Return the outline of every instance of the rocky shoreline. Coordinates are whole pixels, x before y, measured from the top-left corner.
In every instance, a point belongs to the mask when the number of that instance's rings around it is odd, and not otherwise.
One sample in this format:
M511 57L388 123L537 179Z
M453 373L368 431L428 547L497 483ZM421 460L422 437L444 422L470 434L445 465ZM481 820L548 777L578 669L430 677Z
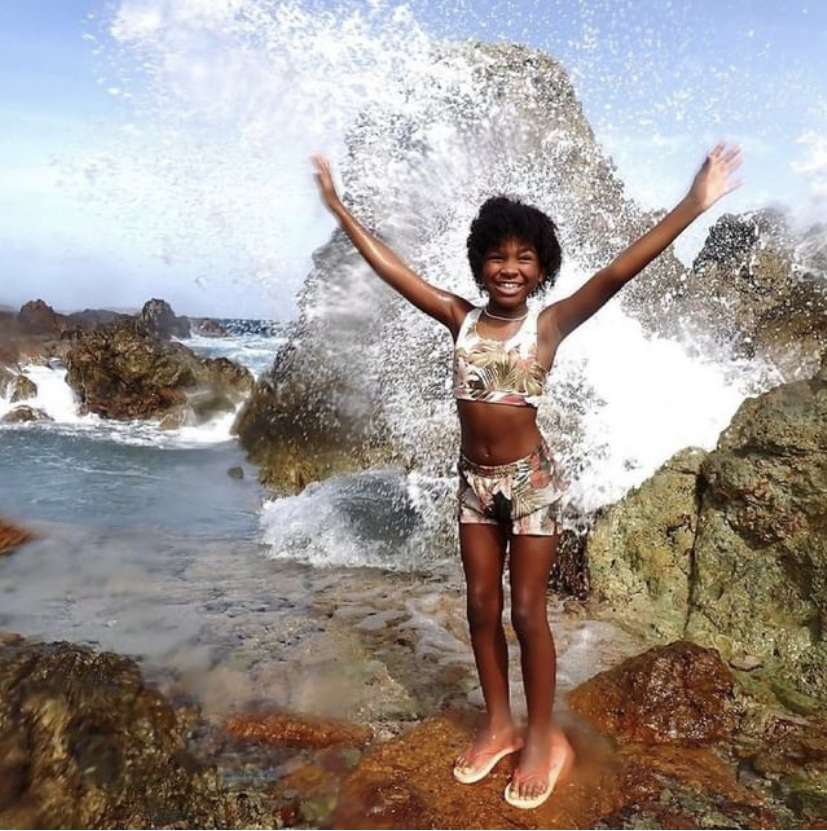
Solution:
M507 806L501 796L514 760L502 762L487 780L468 788L451 777L451 761L472 735L476 715L460 694L431 705L402 689L386 700L381 722L344 721L259 707L225 716L206 715L188 698L164 696L146 682L133 660L69 644L38 644L5 634L0 640L0 817L4 827L329 828L666 828L820 828L826 815L827 719L824 712L802 715L758 699L747 673L727 667L718 652L684 641L653 647L588 680L570 693L558 716L577 753L575 767L547 805L525 813ZM392 647L407 673L434 677L435 669L398 641ZM386 643L400 632L390 625L381 637ZM465 675L441 680L461 689ZM400 693L409 700L407 716L398 709Z
M226 334L216 321L177 316L164 300L151 299L136 316L101 310L90 310L70 315L59 314L41 299L27 303L17 312L0 316L0 394L7 394L14 407L2 417L5 422L48 420L48 414L26 403L37 396L37 386L20 371L24 364L43 364L66 367L66 380L80 403L80 413L93 413L109 419L158 419L163 429L200 424L218 415L234 412L252 389L253 377L250 371L225 358L201 358L174 338L189 338L194 330L215 338Z

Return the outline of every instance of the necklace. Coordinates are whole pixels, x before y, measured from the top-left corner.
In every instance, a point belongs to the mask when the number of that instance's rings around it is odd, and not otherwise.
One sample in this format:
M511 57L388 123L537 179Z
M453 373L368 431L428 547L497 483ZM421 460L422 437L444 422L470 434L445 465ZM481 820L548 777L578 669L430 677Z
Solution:
M507 317L496 315L490 312L486 305L483 309L484 313L491 318L504 321L513 322L521 321L527 318L529 312L527 311L524 315L517 317Z

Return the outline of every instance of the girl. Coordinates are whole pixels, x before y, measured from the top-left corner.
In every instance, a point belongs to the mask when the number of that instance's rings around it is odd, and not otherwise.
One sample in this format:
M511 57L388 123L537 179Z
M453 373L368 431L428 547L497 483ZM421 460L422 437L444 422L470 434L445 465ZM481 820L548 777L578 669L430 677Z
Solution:
M322 199L371 268L409 302L447 327L454 341L454 387L461 430L459 505L458 511L460 548L467 586L467 612L474 655L486 706L486 717L470 746L456 759L453 775L466 785L484 779L502 757L520 751L519 762L505 792L506 801L521 808L536 808L546 800L573 754L562 732L551 724L556 672L555 646L547 619L547 586L560 532L555 510L562 490L553 459L537 427L537 409L545 380L562 339L587 320L716 201L739 185L732 177L742 161L739 148L720 143L709 153L685 197L658 223L573 294L538 311L529 311L527 299L553 284L562 260L554 222L538 209L504 197L488 199L473 222L467 244L473 278L489 299L482 308L425 281L355 219L337 195L327 158L314 156L315 175ZM520 647L527 713L525 735L519 732L510 711L507 646L502 620L504 597L502 580L507 549L510 557L511 617Z

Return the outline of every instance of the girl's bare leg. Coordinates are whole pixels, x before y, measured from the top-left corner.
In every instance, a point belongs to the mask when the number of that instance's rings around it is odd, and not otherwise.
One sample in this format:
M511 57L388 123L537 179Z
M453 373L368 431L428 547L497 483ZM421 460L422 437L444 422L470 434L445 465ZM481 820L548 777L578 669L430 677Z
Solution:
M558 537L517 535L511 539L510 569L512 620L521 648L521 661L527 708L527 727L524 746L513 782L513 789L523 798L532 798L542 793L547 788L549 771L561 754L571 754L571 750L562 732L553 728L552 719L556 680L556 651L547 615L547 590L550 571L557 549Z
M484 766L494 753L518 746L518 735L511 717L508 677L508 653L502 619L504 599L502 578L506 553L506 535L499 526L482 524L460 524L460 545L467 586L467 612L473 650L486 707L486 718L471 745L457 758L457 767L461 769L473 769Z

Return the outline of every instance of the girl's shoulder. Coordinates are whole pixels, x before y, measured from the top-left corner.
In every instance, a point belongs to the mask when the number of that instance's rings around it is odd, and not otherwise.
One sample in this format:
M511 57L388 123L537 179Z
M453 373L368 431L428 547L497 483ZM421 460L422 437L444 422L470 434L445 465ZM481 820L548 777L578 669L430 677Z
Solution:
M542 308L537 317L537 328L538 340L555 345L561 340L561 335L558 323L558 313L559 301L555 302Z

